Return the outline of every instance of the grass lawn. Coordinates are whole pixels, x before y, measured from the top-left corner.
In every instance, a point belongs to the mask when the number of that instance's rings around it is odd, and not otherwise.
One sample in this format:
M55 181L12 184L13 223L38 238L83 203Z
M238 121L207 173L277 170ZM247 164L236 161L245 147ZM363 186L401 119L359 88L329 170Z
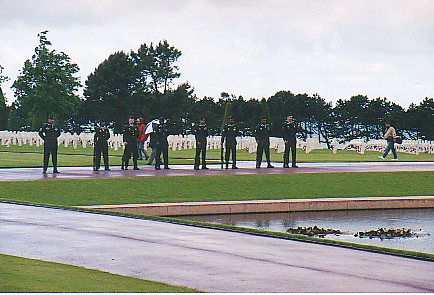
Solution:
M51 292L102 292L106 293L123 292L150 292L154 293L161 292L165 293L190 292L198 292L197 290L169 285L161 283L102 272L69 265L24 258L0 254L0 275L1 279L0 292L42 292L46 293Z
M277 199L306 198L353 197L388 196L434 195L434 172L395 172L389 173L367 172L365 173L335 173L301 174L259 175L186 176L174 177L147 177L100 179L79 179L48 181L26 181L0 182L0 200L8 200L65 206L109 204L206 201Z
M42 167L43 147L26 146L14 146L8 147L4 146L0 146L0 168L19 167ZM381 153L369 151L362 155L354 151L341 151L340 149L336 155L332 154L328 149L315 150L308 154L299 149L297 153L297 162L353 162L376 161L381 161L378 157ZM67 147L59 146L58 162L59 166L92 166L93 147L72 149L72 146ZM194 164L195 149L191 150L169 151L169 164ZM398 153L398 156L401 161L434 161L434 154L426 154L414 155L403 153ZM109 161L110 165L121 165L122 150L115 151L109 148L109 153L110 157ZM243 150L237 150L237 160L256 160L256 153L249 153ZM207 153L208 162L213 163L220 163L220 150L208 150ZM271 152L271 160L277 162L283 162L283 153L278 154L273 149ZM143 160L138 163L140 164L148 163ZM147 152L150 153L150 148Z

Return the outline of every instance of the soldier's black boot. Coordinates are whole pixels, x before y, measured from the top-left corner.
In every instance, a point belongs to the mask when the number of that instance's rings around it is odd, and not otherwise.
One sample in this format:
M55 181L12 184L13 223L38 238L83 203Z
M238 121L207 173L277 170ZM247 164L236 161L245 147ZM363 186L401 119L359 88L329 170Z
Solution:
M199 170L199 167L198 166L194 166L194 170Z
M269 163L268 162L267 168L274 168L274 166Z

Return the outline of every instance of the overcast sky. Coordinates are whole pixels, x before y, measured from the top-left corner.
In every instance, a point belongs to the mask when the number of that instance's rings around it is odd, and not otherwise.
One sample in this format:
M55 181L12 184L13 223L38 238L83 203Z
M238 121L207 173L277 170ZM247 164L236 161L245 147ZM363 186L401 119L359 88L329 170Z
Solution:
M30 59L38 42L37 33L46 30L55 50L67 53L80 68L79 76L83 85L91 72L112 53L122 50L128 53L144 43L158 42L164 39L183 52L179 62L181 77L177 80L177 84L187 81L193 86L198 97L208 96L219 98L222 91L248 98L267 98L281 90L289 90L294 93L317 93L328 101L347 99L354 95L363 94L371 98L384 97L405 107L413 102L417 104L426 97L434 97L434 0L365 0L361 1L339 0L156 0L0 0L0 63L11 80L1 85L10 104L14 98L10 87L23 66L26 59Z

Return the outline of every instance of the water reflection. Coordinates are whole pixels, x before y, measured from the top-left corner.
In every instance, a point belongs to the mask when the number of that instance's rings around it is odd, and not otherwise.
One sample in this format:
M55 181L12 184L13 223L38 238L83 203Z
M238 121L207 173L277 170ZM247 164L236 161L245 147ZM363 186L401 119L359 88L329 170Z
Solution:
M386 247L430 253L434 253L434 209L390 209L386 210L363 210L341 211L297 212L275 213L236 214L216 215L182 216L178 218L207 222L241 226L266 230L285 232L288 228L316 226L326 228L338 229L344 232L348 232L355 233L359 231L374 230L381 228L409 228L415 231L420 231L423 235L416 238L404 238L387 240L373 239L363 239L352 236L354 235L327 236L327 238L352 242L361 243Z

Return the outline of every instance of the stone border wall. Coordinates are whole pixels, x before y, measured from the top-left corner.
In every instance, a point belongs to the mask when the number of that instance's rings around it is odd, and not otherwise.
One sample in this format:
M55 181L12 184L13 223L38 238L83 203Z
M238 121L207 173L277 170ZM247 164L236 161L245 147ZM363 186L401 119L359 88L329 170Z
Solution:
M93 206L80 206L79 208L93 209L156 216L198 215L223 214L250 213L289 212L318 211L349 210L386 209L434 208L434 196L413 196L411 197L393 197L359 198L335 198L313 199L273 200L241 201L209 202L162 203L146 204L109 205Z

